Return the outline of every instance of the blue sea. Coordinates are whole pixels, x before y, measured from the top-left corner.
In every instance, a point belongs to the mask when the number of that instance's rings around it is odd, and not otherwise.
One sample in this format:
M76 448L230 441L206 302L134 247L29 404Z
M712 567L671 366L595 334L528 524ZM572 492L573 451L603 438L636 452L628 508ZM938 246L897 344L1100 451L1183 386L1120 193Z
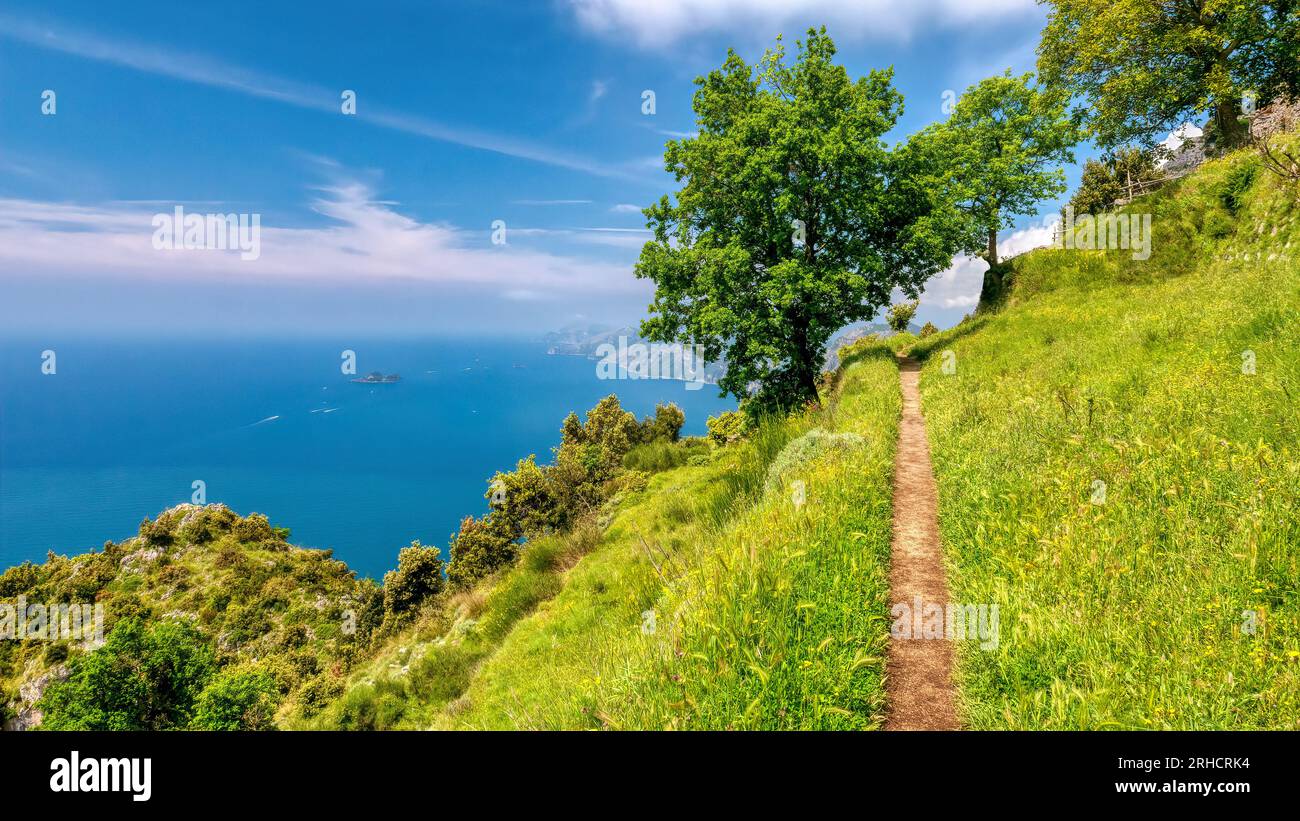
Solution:
M485 513L487 478L530 454L549 462L564 417L571 409L583 413L610 392L639 417L652 412L656 402L674 401L686 412L685 434L702 434L707 416L736 407L733 400L718 398L715 385L687 391L684 382L664 380L598 380L594 360L547 354L544 344L524 339L262 340L142 340L0 340L0 569L54 553L74 554L134 535L141 519L191 499L195 480L205 484L206 502L222 502L243 515L257 510L291 531L293 544L332 550L360 575L377 578L395 565L398 550L416 539L443 548L462 517ZM355 351L358 375L376 371L402 374L398 384L355 384L340 370L343 350ZM56 374L42 374L42 351L54 350Z

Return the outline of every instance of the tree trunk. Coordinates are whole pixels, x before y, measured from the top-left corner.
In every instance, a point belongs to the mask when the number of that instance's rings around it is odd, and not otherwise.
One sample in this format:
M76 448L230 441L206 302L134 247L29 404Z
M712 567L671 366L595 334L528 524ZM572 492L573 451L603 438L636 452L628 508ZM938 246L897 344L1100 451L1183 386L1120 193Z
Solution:
M819 401L819 397L817 389L817 378L821 368L815 363L808 341L808 320L803 316L798 316L793 323L794 337L797 360L795 364L798 371L798 383L804 401L815 403Z
M988 269L984 275L978 308L982 309L993 305L1001 296L1005 272L997 257L997 234L995 230L990 230L988 236L988 248L985 258L989 265Z
M811 367L806 367L802 369L800 377L801 387L807 402L814 403L819 403L820 399L817 387L816 369Z
M1229 150L1240 147L1247 142L1247 127L1240 119L1242 112L1240 101L1234 98L1219 100L1215 108L1215 123L1217 132L1219 149L1224 150Z

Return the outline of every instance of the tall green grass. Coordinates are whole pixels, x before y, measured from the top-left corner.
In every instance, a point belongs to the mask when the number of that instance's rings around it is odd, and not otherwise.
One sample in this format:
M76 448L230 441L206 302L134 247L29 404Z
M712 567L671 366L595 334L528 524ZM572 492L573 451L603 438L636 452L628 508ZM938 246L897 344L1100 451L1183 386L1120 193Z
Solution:
M599 547L568 573L562 591L515 627L498 651L480 667L464 699L437 721L438 726L481 728L874 728L881 724L890 513L889 482L900 406L896 366L891 354L881 346L846 367L838 398L821 411L760 424L744 443L727 447L709 464L684 467L654 476L648 489L614 518ZM791 473L806 484L806 502L796 509L789 486L764 490L768 468L793 439L818 426L862 435L861 447L819 456Z
M1001 643L993 653L965 643L958 659L963 718L971 728L1054 729L1144 728L1181 729L1300 728L1300 338L1300 235L1296 194L1265 173L1243 172L1255 159L1246 152L1211 164L1192 177L1126 208L1153 213L1154 253L1145 263L1124 252L1036 251L1017 259L1009 308L916 343L915 353L929 358L922 374L923 401L938 479L941 525L954 597L962 602L1000 605ZM942 352L952 351L957 372L944 374ZM1242 372L1253 354L1255 373Z

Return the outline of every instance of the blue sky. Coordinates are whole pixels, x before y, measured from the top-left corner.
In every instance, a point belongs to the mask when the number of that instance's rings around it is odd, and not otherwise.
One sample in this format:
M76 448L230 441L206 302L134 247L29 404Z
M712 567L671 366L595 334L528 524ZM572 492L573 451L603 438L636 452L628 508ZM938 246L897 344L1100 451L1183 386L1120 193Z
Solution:
M729 45L753 61L779 32L791 41L810 24L827 25L853 75L892 65L907 108L892 140L943 117L943 95L1005 69L1030 71L1045 12L1030 0L717 0L316 3L309 14L291 4L59 3L15 1L0 11L0 286L0 324L17 331L295 333L350 331L406 333L540 331L579 318L625 323L642 318L652 287L630 273L645 234L638 208L673 189L660 161L664 140L693 130L692 79L721 63ZM151 247L151 218L179 204L191 212L260 214L261 258L248 262L229 252L160 252ZM979 285L978 266L962 263L930 285L919 317L949 326L972 308ZM1042 220L1027 218L1004 238L1013 248L1036 237ZM339 111L345 88L356 92L356 116ZM505 221L506 245L491 244L493 221ZM42 92L55 91L56 114L42 114ZM656 112L642 114L642 91L655 92Z

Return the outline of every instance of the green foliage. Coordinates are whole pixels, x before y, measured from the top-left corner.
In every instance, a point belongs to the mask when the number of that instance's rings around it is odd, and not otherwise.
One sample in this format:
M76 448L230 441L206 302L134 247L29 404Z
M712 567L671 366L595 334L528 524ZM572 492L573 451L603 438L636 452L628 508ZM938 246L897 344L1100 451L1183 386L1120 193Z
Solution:
M438 547L423 547L417 539L410 546L399 550L398 568L384 575L384 611L391 615L400 615L416 608L426 601L442 592L445 582L443 575L443 564Z
M931 322L927 321L921 329L919 333L920 338L925 338L937 333L939 329Z
M222 505L179 505L144 523L138 537L104 545L103 550L70 557L50 555L43 564L19 566L0 576L5 598L24 596L31 602L95 602L103 605L106 637L126 624L113 649L88 650L79 643L0 642L0 692L21 700L5 709L17 713L34 706L21 695L31 683L47 675L59 679L61 666L84 670L47 694L56 706L44 716L54 726L183 726L203 684L184 698L167 696L160 652L155 645L170 638L154 629L185 630L177 645L195 644L191 655L212 660L212 672L258 660L275 673L279 701L301 704L310 681L326 669L337 678L366 651L383 616L383 593L372 581L362 581L327 552L290 547L283 539L284 529L272 526L261 516L240 517ZM164 701L172 707L148 706Z
M491 513L480 519L466 517L462 520L459 531L452 537L449 548L451 560L447 568L448 581L457 588L464 589L513 561L519 546Z
M629 470L641 471L653 473L671 469L687 463L693 457L703 455L707 458L708 446L705 440L697 439L680 442L673 442L661 439L638 446L628 453L624 460L624 467Z
M563 496L554 486L556 476L553 472L538 466L533 454L526 459L519 460L515 471L497 473L490 481L486 496L490 501L493 517L512 540L548 532L566 525L571 514L561 503Z
M716 417L709 417L706 422L709 440L718 445L725 445L736 441L743 436L748 426L747 416L741 411L724 411Z
M887 321L890 327L894 332L899 333L906 331L916 313L919 306L919 301L914 300L909 302L902 302L891 306L887 313Z
M1295 582L1300 564L1300 393L1300 269L1294 258L1300 239L1300 203L1282 181L1246 170L1259 162L1244 150L1219 160L1121 210L1152 213L1157 231L1150 260L1134 261L1128 253L1038 249L1015 259L1015 286L1006 309L917 345L926 362L920 382L938 484L939 516L954 601L998 604L1002 628L996 652L960 645L957 668L967 726L973 729L1117 729L1206 730L1292 729L1300 725L1300 691L1295 682L1300 648L1300 605ZM943 350L954 351L957 373L942 373Z
M688 456L685 450L665 441L658 441L634 447L627 455L624 460L624 468L631 470L644 471L648 473L654 473L680 466L685 463Z
M1089 214L1096 215L1113 210L1116 202L1124 196L1129 185L1152 181L1160 177L1152 151L1136 148L1118 150L1099 160L1087 159L1082 175L1080 186L1069 203L1077 215Z
M709 361L726 354L727 370L719 386L737 397L748 397L751 384L759 387L749 402L761 410L783 410L818 400L816 383L829 335L849 323L874 316L896 287L915 297L925 279L950 265L952 248L932 229L930 201L909 184L912 168L898 163L881 139L894 127L903 105L889 71L875 71L854 81L834 60L836 48L825 30L810 30L791 63L780 40L753 68L730 51L722 67L697 80L694 101L698 136L667 142L664 165L681 186L672 202L667 196L645 210L653 236L642 251L635 273L656 283L656 294L641 332L652 341L701 343Z
M38 705L44 715L43 728L54 730L163 730L187 727L193 712L195 701L217 669L216 656L199 631L187 622L171 620L159 622L148 628L135 619L118 623L108 636L105 645L70 662L68 679L50 684Z
M649 443L658 440L677 441L685 421L684 412L674 403L658 403L656 407L654 417L643 420L640 441L644 443Z
M534 728L863 729L879 726L883 708L883 653L887 638L886 572L889 540L888 482L899 403L896 366L887 349L848 365L841 394L827 397L834 410L759 421L745 440L718 450L710 463L674 469L652 476L649 489L618 510L595 549L565 575L563 587L548 604L516 623L496 652L485 659L458 705L437 715L434 726L452 728ZM808 485L807 508L797 511L786 493L763 494L764 479L774 458L813 421L827 425L832 414L846 429L834 433L872 432L865 445L804 464Z
M1228 174L1220 191L1220 200L1224 206L1232 215L1236 216L1243 206L1245 201L1245 197L1254 182L1259 166L1253 163L1241 163L1234 166Z
M270 524L266 516L258 513L253 513L235 522L231 527L231 532L238 541L246 544L250 543L267 548L285 547L284 540L280 535L279 529L273 528Z
M1209 112L1221 145L1232 149L1248 137L1240 103L1244 94L1252 91L1262 105L1278 96L1294 95L1300 88L1300 9L1290 0L1242 0L1201 3L1157 3L1146 0L1046 0L1052 11L1039 48L1039 69L1045 83L1085 102L1079 111L1087 117L1091 137L1104 149L1137 141L1150 146L1183 123Z
M40 567L29 561L9 568L0 576L0 597L13 598L29 590L35 588L40 578Z
M233 666L220 670L198 697L190 729L226 731L274 729L274 715L280 694L274 677L267 670L252 666Z
M413 697L426 702L448 702L463 693L471 681L475 665L481 655L479 651L462 643L443 643L432 647L411 667L409 687Z
M580 424L572 413L562 429L562 441L557 453L557 463L568 461L581 467L586 474L587 483L598 484L608 480L619 470L623 457L641 437L641 428L633 414L622 409L616 395L612 394L599 402Z
M955 219L948 227L955 232L958 249L984 257L995 277L999 269L996 240L998 231L1014 226L1015 216L1035 214L1039 202L1059 195L1067 189L1060 164L1073 162L1072 148L1082 137L1075 121L1067 115L1067 96L1034 85L1031 73L1015 78L1009 72L988 78L965 90L947 121L931 125L908 140L906 151L915 163L929 170L928 188L940 211L951 209ZM1000 282L989 283L986 276L986 290L998 291Z
M382 731L396 728L407 708L403 683L387 678L382 678L374 682L363 684L346 692L337 706L335 725L337 729L356 731Z
M533 572L513 573L508 575L489 593L488 612L480 622L484 635L490 640L499 641L519 619L533 611L539 603L554 596L563 586L556 573L547 572L550 568L544 564L540 567L529 568Z
M767 493L779 492L786 482L797 472L802 470L813 461L831 452L845 452L862 446L864 439L860 434L846 432L835 433L820 429L813 429L788 443L771 463L766 474L764 488Z

